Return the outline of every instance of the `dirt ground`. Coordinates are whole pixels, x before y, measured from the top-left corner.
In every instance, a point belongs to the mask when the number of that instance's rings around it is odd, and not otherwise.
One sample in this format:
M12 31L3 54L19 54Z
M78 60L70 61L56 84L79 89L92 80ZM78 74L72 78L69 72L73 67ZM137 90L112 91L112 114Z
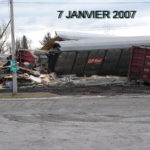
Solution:
M17 99L0 99L0 150L149 150L150 148L150 96L146 94L144 95L138 94L136 95L126 95L106 96L96 95L92 96L88 95L84 96L61 96L45 98Z
M32 98L4 98L0 97L0 150L149 150L150 148L150 86L145 84L140 84L140 85L133 83L127 81L127 78L112 77L104 78L101 77L97 79L83 78L80 80L76 80L73 82L59 82L59 85L55 84L44 86L36 85L25 87L19 87L19 92L24 92L24 94L31 95ZM11 89L1 88L0 91L0 95L6 94L11 92ZM42 95L42 98L35 98L34 95Z

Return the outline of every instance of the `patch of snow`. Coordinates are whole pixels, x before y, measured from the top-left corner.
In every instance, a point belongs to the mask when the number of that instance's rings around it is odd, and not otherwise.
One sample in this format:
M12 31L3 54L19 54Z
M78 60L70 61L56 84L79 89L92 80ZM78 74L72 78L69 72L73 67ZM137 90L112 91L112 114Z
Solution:
M60 51L75 51L88 50L92 50L109 49L127 48L131 48L134 45L150 45L150 36L135 36L131 37L102 37L96 38L82 39L75 41L77 40L62 41L58 42L56 42L60 44Z

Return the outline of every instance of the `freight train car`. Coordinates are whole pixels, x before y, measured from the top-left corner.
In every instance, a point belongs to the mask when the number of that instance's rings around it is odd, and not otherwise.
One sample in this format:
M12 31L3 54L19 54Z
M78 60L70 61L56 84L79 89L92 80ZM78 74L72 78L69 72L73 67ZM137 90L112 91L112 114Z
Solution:
M50 51L48 58L50 59L48 60L49 68L48 66L49 72L56 72L56 74L60 75L71 74L75 74L79 76L84 76L84 75L88 76L93 75L124 75L126 76L128 72L128 68L130 57L131 49L133 45L150 45L150 37L103 37L105 38L100 37L102 38L90 39L73 40L57 42L57 46L54 47L56 48L51 48Z

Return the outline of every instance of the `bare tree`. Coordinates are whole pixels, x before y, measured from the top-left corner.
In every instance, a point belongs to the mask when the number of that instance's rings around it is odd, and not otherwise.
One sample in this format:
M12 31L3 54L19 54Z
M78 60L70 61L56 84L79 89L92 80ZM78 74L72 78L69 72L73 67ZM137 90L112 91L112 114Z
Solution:
M7 24L4 23L0 25L0 53L2 53L6 52L9 48L10 46L7 40L8 40L9 36L9 32L10 33L8 29L9 24L10 22Z
M18 38L16 40L16 50L21 49L21 40L22 39Z
M17 38L16 41L16 47L17 51L19 49L29 49L31 44L31 40L30 40L24 35L23 34L22 38Z

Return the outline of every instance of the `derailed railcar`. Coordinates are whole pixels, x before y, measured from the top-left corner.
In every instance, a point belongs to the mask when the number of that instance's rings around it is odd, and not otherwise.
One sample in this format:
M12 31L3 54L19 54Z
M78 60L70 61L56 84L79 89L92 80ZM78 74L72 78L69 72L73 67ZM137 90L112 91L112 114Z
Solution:
M108 38L109 37L105 38L95 39L91 39L72 41L73 40L68 41L58 42L59 46L60 47L55 48L55 52L50 50L49 57L49 72L57 72L55 73L59 75L72 74L78 74L76 75L80 76L87 75L85 76L95 75L127 75L129 62L130 58L130 52L132 45L149 45L150 43L149 37L112 37Z

